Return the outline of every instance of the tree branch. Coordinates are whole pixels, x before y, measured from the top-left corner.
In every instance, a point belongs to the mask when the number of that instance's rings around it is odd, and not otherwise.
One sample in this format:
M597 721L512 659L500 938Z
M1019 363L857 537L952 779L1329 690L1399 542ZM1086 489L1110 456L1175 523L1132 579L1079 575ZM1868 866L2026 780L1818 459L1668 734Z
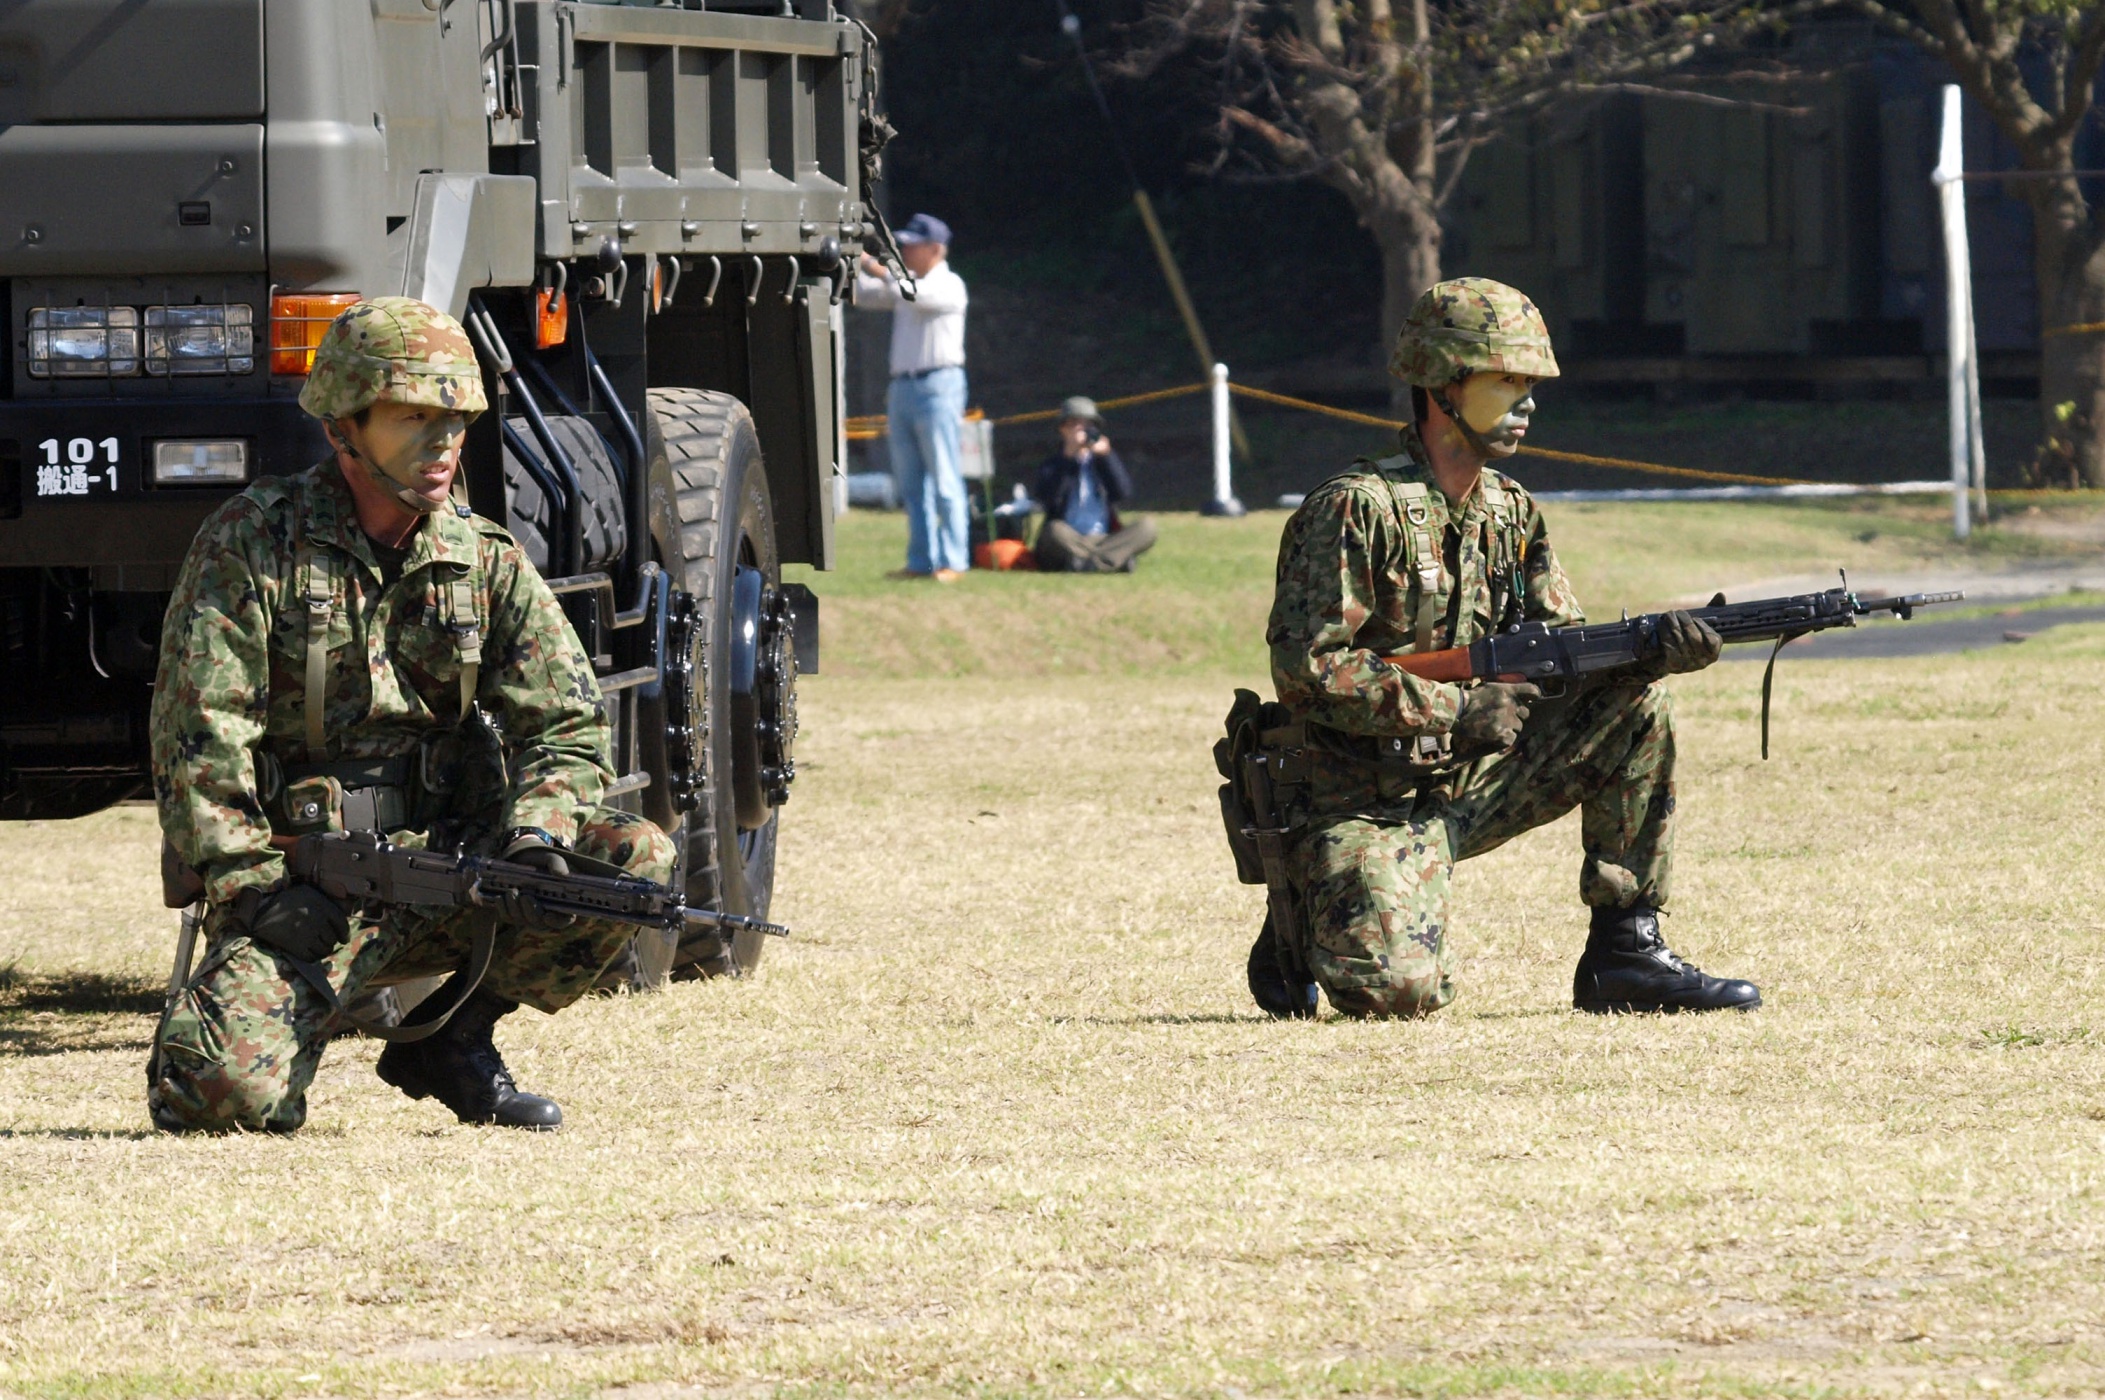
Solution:
M2063 95L2050 127L2057 137L2073 133L2091 109L2094 85L2105 59L2105 9L2092 9L2086 16L2083 28L2071 46L2070 57L2062 69Z

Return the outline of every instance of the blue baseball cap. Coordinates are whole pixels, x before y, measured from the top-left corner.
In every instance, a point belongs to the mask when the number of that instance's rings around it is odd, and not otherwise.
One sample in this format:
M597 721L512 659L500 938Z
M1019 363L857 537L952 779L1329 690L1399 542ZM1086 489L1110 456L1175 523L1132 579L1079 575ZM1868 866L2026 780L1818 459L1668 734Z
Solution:
M934 216L924 213L917 213L904 225L896 231L896 239L902 245L912 245L926 243L935 243L948 246L952 241L951 231L948 225Z

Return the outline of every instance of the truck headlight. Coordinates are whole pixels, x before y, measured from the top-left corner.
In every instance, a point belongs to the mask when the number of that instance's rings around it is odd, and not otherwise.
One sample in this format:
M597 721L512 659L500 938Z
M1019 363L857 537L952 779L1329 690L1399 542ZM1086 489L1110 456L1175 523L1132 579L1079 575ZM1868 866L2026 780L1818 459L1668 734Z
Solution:
M120 306L31 307L27 315L26 368L31 378L105 378L140 374L138 315L136 308Z
M205 485L239 485L249 480L248 446L245 440L187 440L158 440L152 443L152 476L156 486Z
M151 375L249 374L254 368L254 309L245 303L145 307L145 371Z

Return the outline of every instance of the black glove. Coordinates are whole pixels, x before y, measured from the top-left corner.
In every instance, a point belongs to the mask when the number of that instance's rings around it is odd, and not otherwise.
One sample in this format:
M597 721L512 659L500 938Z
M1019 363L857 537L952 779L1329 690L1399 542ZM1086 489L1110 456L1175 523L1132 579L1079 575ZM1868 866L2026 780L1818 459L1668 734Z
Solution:
M303 961L320 962L341 946L349 936L349 919L343 907L318 887L296 882L274 891L247 891L235 901L229 922L231 931L248 936L253 943Z
M1673 611L1661 617L1657 633L1662 650L1655 664L1661 674L1681 674L1703 669L1720 659L1722 638L1710 625L1686 611Z
M1530 712L1527 702L1541 698L1541 689L1532 683L1486 682L1464 692L1462 707L1452 732L1453 747L1458 753L1473 754L1510 749L1517 741Z
M500 916L505 923L539 932L553 932L568 928L576 922L576 916L549 910L531 895L520 891L509 891L503 897ZM535 869L551 875L569 875L569 866L561 850L536 836L523 836L511 844L502 855L503 860Z

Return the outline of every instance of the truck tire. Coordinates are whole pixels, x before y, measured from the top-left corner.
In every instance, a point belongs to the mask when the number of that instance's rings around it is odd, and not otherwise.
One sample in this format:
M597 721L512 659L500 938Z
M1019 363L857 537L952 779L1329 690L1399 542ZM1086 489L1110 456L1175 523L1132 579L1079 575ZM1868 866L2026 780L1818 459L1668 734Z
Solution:
M651 768L668 776L645 790L647 814L668 828L684 819L683 875L689 899L698 905L765 918L771 903L779 816L771 809L760 823L742 830L732 776L739 735L734 734L729 668L719 661L731 652L731 599L740 567L759 571L770 589L779 587L780 576L771 499L756 429L747 406L726 393L682 388L649 389L652 479L670 492L678 537L659 543L666 568L693 599L698 707L706 696L701 730L691 740L702 761L685 802L679 801L678 739L668 739L668 729L683 722L668 703L678 688L668 684L662 723L646 722L645 751L654 739L668 750ZM766 935L744 931L728 939L698 930L685 936L670 950L670 976L680 980L751 974L760 962ZM650 949L638 940L640 982L653 984L662 976Z

